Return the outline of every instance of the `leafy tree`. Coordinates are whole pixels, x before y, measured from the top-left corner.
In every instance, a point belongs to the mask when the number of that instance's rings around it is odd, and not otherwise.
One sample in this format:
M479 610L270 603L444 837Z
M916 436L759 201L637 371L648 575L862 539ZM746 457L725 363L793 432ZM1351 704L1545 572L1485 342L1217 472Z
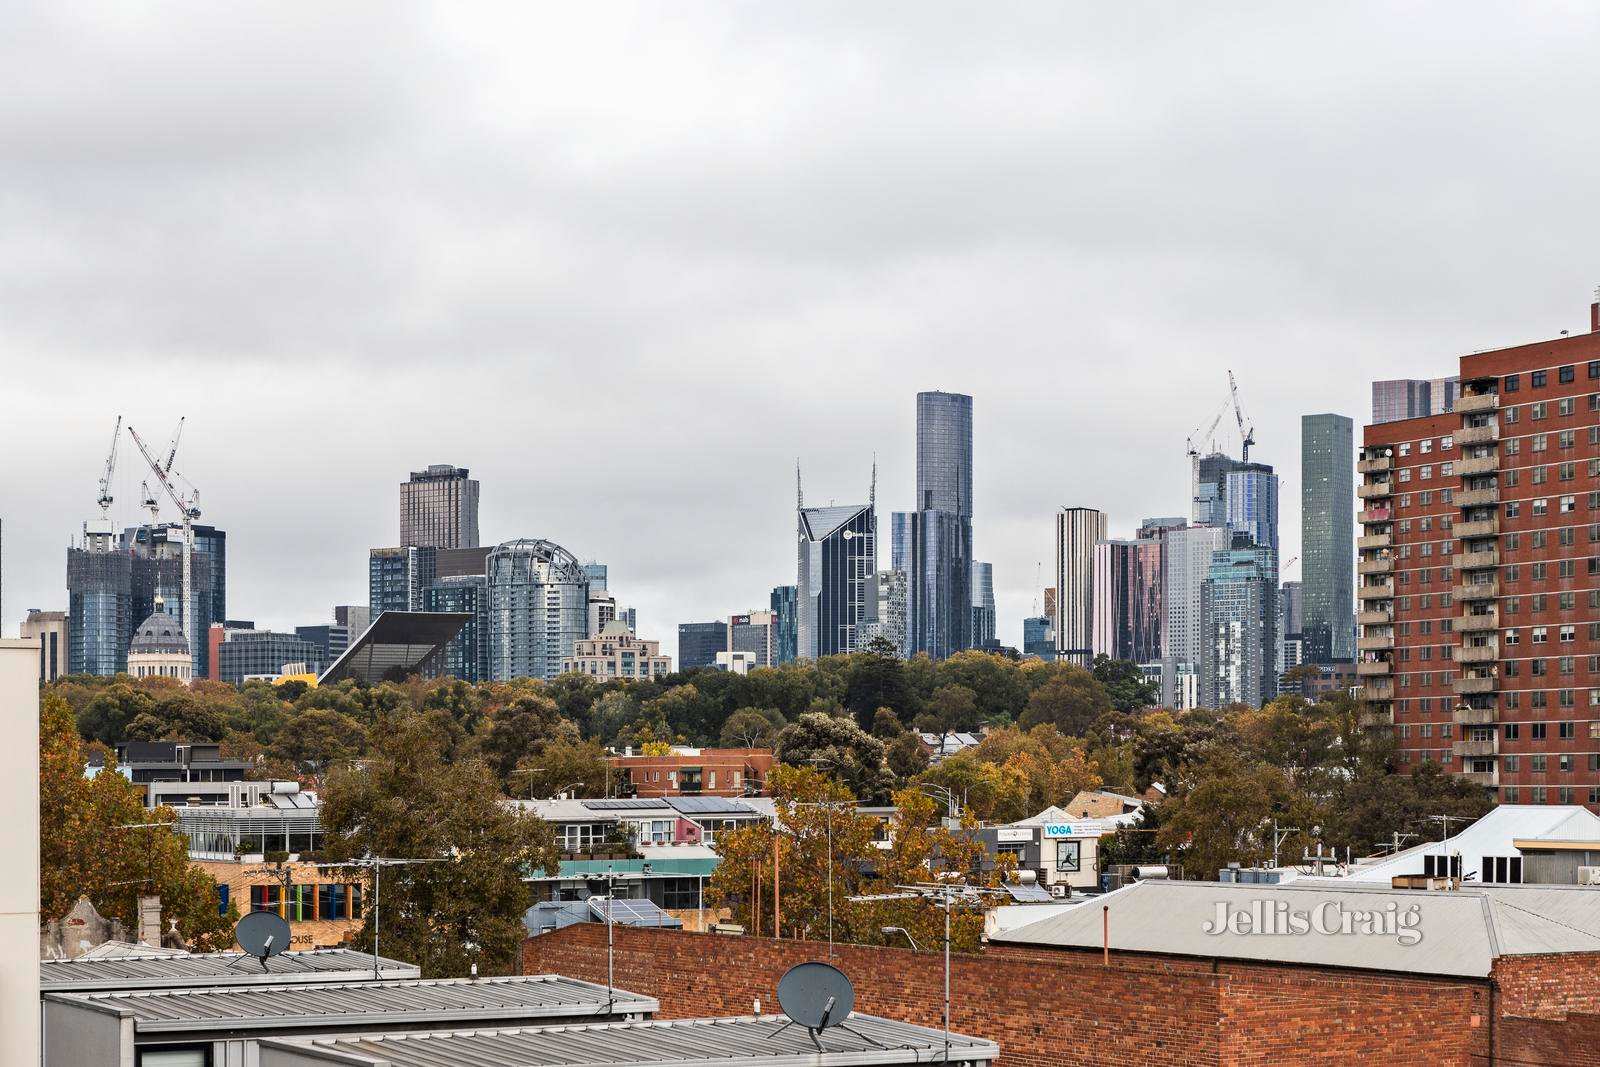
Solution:
M948 789L963 809L983 822L1014 822L1035 813L1029 810L1029 782L1023 770L1013 766L1002 766L980 760L969 751L946 757L915 779L916 784L930 784Z
M1395 834L1414 834L1422 841L1441 839L1443 826L1429 816L1445 814L1454 818L1475 819L1494 807L1489 792L1444 772L1438 764L1428 759L1408 775L1389 773L1383 766L1366 766L1341 786L1328 805L1323 839L1337 851L1348 847L1354 855L1370 854L1383 844L1393 842ZM1462 830L1464 824L1451 822L1452 836Z
M929 760L916 735L909 732L902 732L887 744L886 762L889 769L897 781L904 782L922 773L928 766Z
M1297 811L1304 816L1315 817L1293 793L1288 777L1281 769L1249 761L1235 747L1216 745L1209 747L1198 762L1183 767L1176 792L1163 804L1157 843L1165 848L1180 848L1186 875L1193 878L1214 878L1216 871L1234 861L1252 865L1271 858L1272 846L1267 821L1275 815L1289 817ZM1298 837L1287 843L1292 855L1310 840ZM1308 828L1312 823L1304 819L1289 824Z
M1091 668L1094 677L1102 685L1115 710L1125 713L1136 712L1155 705L1160 699L1160 686L1158 682L1147 680L1137 664L1126 660L1116 660L1102 654L1094 658Z
M880 707L874 715L870 731L873 736L885 741L890 742L906 733L906 729L899 717L892 709L885 707Z
M703 695L693 683L687 683L672 688L659 697L645 702L642 709L650 721L665 721L672 735L681 735L696 743L705 743L716 737L722 724L718 717L718 706L716 701Z
M446 767L438 724L414 713L385 721L375 734L371 758L360 768L336 768L324 786L322 820L326 835L325 857L333 862L366 856L442 859L446 862L390 867L384 871L380 902L366 910L366 920L355 942L371 950L373 914L378 913L383 932L382 951L391 956L417 962L426 977L465 977L474 963L483 975L514 974L524 932L521 918L531 899L523 875L538 868L555 875L560 864L553 833L545 822L502 805L499 780L489 765L473 759Z
M66 701L47 693L41 702L40 825L40 911L46 918L61 918L83 894L106 916L120 919L129 929L137 929L137 897L151 893L161 897L163 920L176 920L179 931L195 949L216 950L231 946L235 909L219 915L216 882L188 860L186 837L174 832L177 817L169 807L146 811L142 791L116 771L114 757L92 778L85 777L83 748ZM163 823L167 826L139 827L147 823Z
M977 715L973 727L981 723L994 721L1009 722L1017 716L1024 703L1027 686L1018 664L1002 656L972 650L958 652L939 662L935 669L937 680L935 687L946 685L961 686L973 693L977 704Z
M1081 736L1105 713L1112 710L1112 704L1104 688L1088 670L1068 664L1059 663L1049 665L1049 670L1035 670L1040 682L1029 696L1017 724L1026 729L1043 724L1053 725L1060 733L1071 736Z
M508 781L513 770L523 758L541 755L547 743L557 740L577 740L576 728L561 717L555 703L539 693L526 693L519 696L510 704L497 710L485 724L486 730L480 741L481 752L504 782Z
M868 803L884 803L888 797L893 778L885 764L885 748L882 742L872 737L850 720L821 713L807 713L784 728L778 736L775 754L778 761L796 767L816 765L845 785L856 796Z
M917 716L917 724L923 730L940 735L942 741L951 733L972 731L977 729L981 722L977 694L963 685L947 684L936 688L930 696L923 711Z
M605 796L607 791L608 769L604 751L598 742L562 738L546 743L539 755L523 758L512 777L512 783L519 795L531 797L553 796L558 792L593 798Z
M360 757L367 749L367 734L361 724L347 715L324 709L314 709L299 713L279 733L264 753L268 758L294 767L298 773L317 774L336 764Z
M154 713L156 700L148 690L131 684L131 679L98 690L78 714L77 729L84 739L111 744L125 739L128 725L141 714Z
M863 729L871 729L875 715L880 708L910 712L914 706L914 699L906 680L903 663L890 644L886 653L880 649L852 657L846 676L846 686L843 703Z
M779 732L786 724L782 714L775 709L766 708L744 707L733 712L724 723L720 732L719 743L723 748L772 748Z
M1096 766L1086 756L1083 744L1075 739L1063 737L1052 725L1040 725L1026 731L1014 727L990 731L970 753L978 760L1020 772L1028 785L1023 802L1029 816L1053 805L1064 804L1081 791L1099 788L1103 783Z

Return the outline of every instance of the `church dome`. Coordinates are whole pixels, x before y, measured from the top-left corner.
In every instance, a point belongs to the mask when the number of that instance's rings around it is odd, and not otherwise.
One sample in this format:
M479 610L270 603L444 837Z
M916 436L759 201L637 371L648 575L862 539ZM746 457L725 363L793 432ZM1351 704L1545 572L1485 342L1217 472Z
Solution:
M129 648L129 654L191 654L190 645L177 618L159 607L138 627Z

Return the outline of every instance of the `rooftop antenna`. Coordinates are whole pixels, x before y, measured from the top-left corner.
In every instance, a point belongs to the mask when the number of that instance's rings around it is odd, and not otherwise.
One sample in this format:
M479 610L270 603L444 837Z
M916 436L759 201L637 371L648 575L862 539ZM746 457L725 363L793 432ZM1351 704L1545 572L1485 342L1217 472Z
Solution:
M838 1027L879 1048L888 1047L844 1024L854 1008L855 996L852 984L844 973L830 964L813 960L792 966L779 980L776 993L781 1009L789 1021L775 1031L773 1037L789 1026L797 1024L805 1028L818 1053L825 1051L818 1035L828 1028Z
M287 950L290 943L291 930L287 921L273 911L259 911L247 914L240 920L235 929L236 941L243 950L260 961L263 972L268 971L268 959Z
M796 463L797 508L798 511L804 509L800 462L797 456Z
M869 508L875 511L876 463L876 455L874 451L872 460L871 477L869 489Z
M373 947L373 967L375 979L381 979L381 969L379 949L381 891L381 870L385 867L444 862L449 862L451 858L403 858L367 856L338 862L331 862L314 864L320 869L366 868L371 870L373 879L373 894L371 914L374 938Z

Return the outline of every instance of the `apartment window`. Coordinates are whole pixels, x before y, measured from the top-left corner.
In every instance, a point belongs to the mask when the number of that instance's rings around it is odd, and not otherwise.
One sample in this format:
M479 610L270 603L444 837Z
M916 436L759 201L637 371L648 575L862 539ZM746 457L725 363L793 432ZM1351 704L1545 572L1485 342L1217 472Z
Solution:
M1545 773L1547 770L1547 756L1543 754L1534 754L1530 756L1530 769L1532 773Z
M1571 462L1558 463L1558 480L1565 481L1575 480L1575 464Z
M1562 592L1558 594L1558 608L1564 611L1576 609L1576 596L1575 592Z
M1600 379L1600 361L1590 361L1587 365L1588 378L1593 379Z
M1519 643L1519 631L1515 629L1508 629L1504 631L1504 643L1508 645L1515 645Z
M1519 391L1520 386L1520 374L1510 374L1504 376L1501 391L1507 393Z
M1532 515L1538 517L1546 515L1548 511L1548 498L1537 498L1532 501Z
M1546 451L1548 446L1547 435L1542 433L1531 436L1530 450L1533 452L1541 452Z
M1561 625L1559 629L1559 640L1564 643L1575 641L1575 625Z
M1563 366L1558 369L1558 381L1563 384L1569 384L1575 381L1575 366L1571 365Z
M1543 370L1530 372L1530 384L1532 388L1544 388L1547 383L1547 372Z
M1517 408L1513 407L1508 407L1502 411L1502 420L1507 425L1515 424L1519 417Z
M1540 465L1532 467L1532 478L1531 480L1533 484L1545 484L1548 480L1548 467Z
M1559 737L1562 739L1571 739L1575 738L1575 723L1572 721L1563 721L1559 723Z
M1515 501L1505 503L1504 508L1505 517L1509 519L1519 517L1520 511L1520 503Z
M1563 430L1558 433L1558 447L1562 449L1570 449L1575 447L1575 433L1571 430Z
M1519 739L1520 731L1520 723L1506 723L1502 725L1504 738L1509 741Z
M1514 754L1510 754L1503 757L1504 763L1504 769L1508 772L1517 772L1520 768L1520 757Z
M1547 643L1548 638L1547 631L1547 627L1540 626L1532 628L1531 637L1532 644L1540 644Z
M1420 442L1420 454L1427 454L1431 453L1433 445L1433 439L1425 439Z
M1543 401L1530 404L1530 419L1535 420L1542 420L1546 418L1547 414L1547 403Z
M1559 510L1562 514L1575 512L1576 508L1576 495L1567 495L1559 498ZM1541 502L1536 501L1536 509L1535 514L1542 514L1545 512L1538 510L1538 506Z
M1450 451L1453 447L1453 436L1445 436L1440 439L1439 447L1441 451Z
M1503 472L1502 477L1503 484L1508 487L1515 487L1520 484L1520 471L1514 469Z
M1508 438L1503 443L1504 452L1508 455L1516 455L1521 453L1521 440L1517 438Z
M1530 735L1533 740L1546 740L1548 723L1542 722L1535 722L1530 724Z
M1557 771L1565 773L1570 773L1572 769L1572 760L1570 754L1558 754L1558 764Z
M1440 474L1441 478L1450 477L1453 475L1453 464L1448 462L1440 464Z

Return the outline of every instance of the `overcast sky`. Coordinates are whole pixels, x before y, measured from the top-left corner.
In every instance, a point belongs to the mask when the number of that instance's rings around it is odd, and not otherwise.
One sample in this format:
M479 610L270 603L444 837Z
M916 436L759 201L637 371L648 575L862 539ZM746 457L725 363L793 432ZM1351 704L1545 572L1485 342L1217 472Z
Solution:
M1593 4L792 3L70 4L10 3L0 43L0 436L4 454L4 626L11 635L28 607L65 608L65 547L95 510L96 483L117 413L163 446L180 414L189 418L177 464L229 539L228 614L281 628L324 620L335 603L366 602L366 548L397 540L397 482L431 461L462 464L481 480L484 539L543 536L610 565L612 587L670 652L678 624L765 605L771 586L795 581L794 462L803 463L808 502L862 502L876 452L881 522L913 501L915 391L938 388L974 394L976 552L995 567L1002 640L1015 643L1051 567L1053 510L1096 505L1128 536L1141 516L1187 512L1186 435L1218 413L1232 367L1261 458L1284 473L1284 558L1299 553L1299 415L1328 409L1366 420L1372 378L1447 375L1461 353L1583 329L1600 269L1600 8ZM142 463L124 443L113 515L134 523Z

